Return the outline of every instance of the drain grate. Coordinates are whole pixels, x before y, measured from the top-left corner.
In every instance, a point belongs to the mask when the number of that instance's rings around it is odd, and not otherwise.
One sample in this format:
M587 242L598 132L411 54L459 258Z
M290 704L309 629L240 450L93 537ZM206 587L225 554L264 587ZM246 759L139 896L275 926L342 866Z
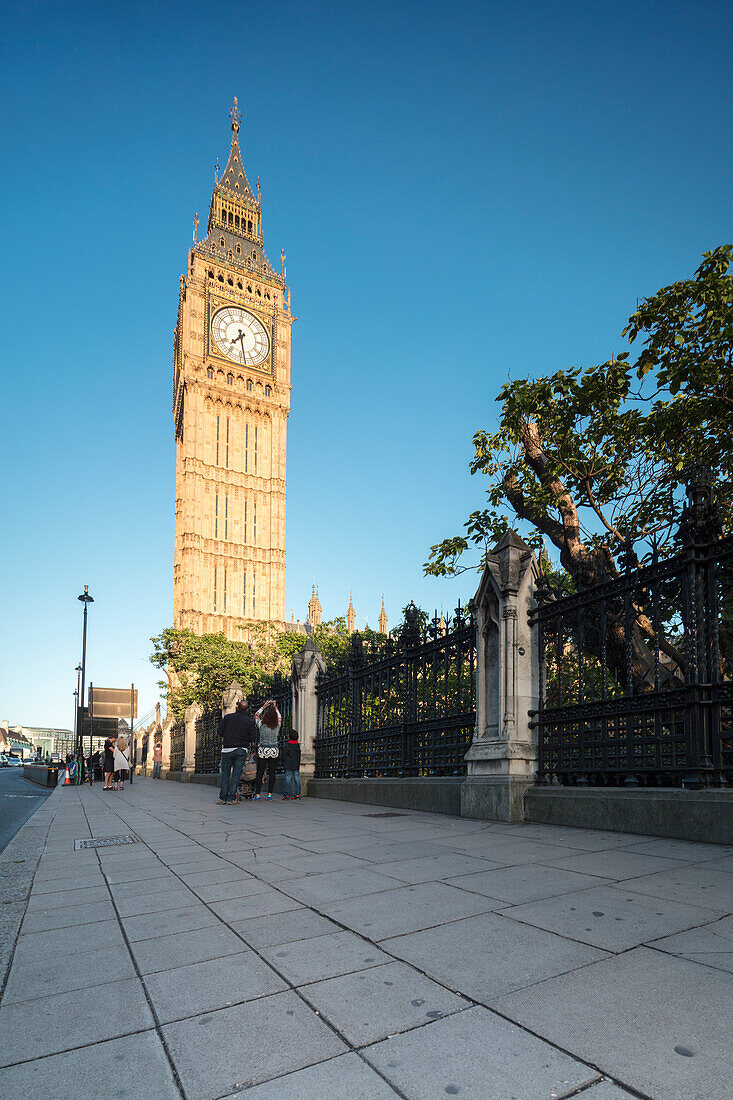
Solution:
M132 844L137 843L138 839L135 835L125 835L101 838L96 838L76 839L74 843L74 850L78 851L83 849L98 848Z
M371 813L360 815L363 816L373 818L392 818L396 817L409 816L405 814L397 812L381 812L377 813Z

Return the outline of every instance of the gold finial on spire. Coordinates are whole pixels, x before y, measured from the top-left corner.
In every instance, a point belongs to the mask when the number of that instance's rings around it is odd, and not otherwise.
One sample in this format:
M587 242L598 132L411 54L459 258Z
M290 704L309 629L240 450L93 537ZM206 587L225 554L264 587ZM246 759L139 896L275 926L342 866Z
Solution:
M257 180L257 199L258 203L260 201L261 193L260 181L260 177L258 175Z
M232 120L231 127L233 133L237 135L240 127L241 113L238 107L237 97L235 95L233 106L229 113Z
M219 177L219 161L218 156L215 163L215 183L218 183Z
M193 225L193 232L192 243L195 245L197 242L197 231L199 224L199 219L197 211L194 216Z
M281 274L284 279L286 275L286 268L285 266L286 254L283 248L281 251Z

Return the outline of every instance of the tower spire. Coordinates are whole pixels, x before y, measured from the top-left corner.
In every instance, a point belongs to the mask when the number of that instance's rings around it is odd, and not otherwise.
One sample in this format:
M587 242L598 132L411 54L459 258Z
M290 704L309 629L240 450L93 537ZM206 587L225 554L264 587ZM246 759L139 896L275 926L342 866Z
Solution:
M382 600L381 609L378 621L380 633L385 634L387 633L387 617L385 608L384 603L384 597L382 594Z
M350 597L349 606L347 610L347 627L349 635L355 633L355 610L353 604L352 593L350 589Z

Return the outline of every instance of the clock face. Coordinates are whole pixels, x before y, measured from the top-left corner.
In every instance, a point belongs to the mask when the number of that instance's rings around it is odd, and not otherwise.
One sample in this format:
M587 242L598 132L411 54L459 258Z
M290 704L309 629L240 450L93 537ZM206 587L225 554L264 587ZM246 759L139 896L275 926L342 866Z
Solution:
M265 328L255 316L236 306L229 306L216 311L211 321L211 332L214 343L221 354L232 361L242 365L258 366L265 360L269 352L270 342Z

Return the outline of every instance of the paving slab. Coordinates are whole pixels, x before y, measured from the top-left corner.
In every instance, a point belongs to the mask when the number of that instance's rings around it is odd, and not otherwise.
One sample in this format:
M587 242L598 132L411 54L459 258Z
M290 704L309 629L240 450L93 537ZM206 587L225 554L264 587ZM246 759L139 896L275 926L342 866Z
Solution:
M28 912L48 911L57 908L86 906L98 902L109 900L109 894L107 886L103 884L98 886L76 889L65 889L58 891L42 893L32 893L28 902Z
M268 885L250 875L240 877L233 872L228 882L201 885L189 884L189 887L198 898L207 903L218 902L232 899L241 898L268 891Z
M181 885L170 886L166 891L149 894L139 895L128 898L115 899L117 908L122 918L144 914L163 912L168 909L175 909L192 905L198 900L190 891Z
M381 863L379 867L379 873L406 883L413 884L445 880L450 877L490 870L500 866L500 864L487 860L457 853L449 853L435 856L423 856L413 859Z
M693 862L717 859L733 855L733 846L729 846L663 838L640 838L624 846L624 850L628 850L632 852L682 860L686 862Z
M55 962L64 957L79 953L88 953L112 946L125 946L119 923L115 918L90 924L33 932L22 933L16 946L14 961L19 963L27 958L50 958Z
M240 943L240 953L146 975L144 981L158 1016L163 1023L190 1017L286 990L287 986L266 963Z
M485 836L481 834L454 838L440 842L456 851L486 859L494 863L507 865L548 862L568 855L569 847L527 839L516 838L510 835L491 832Z
M295 986L389 962L389 956L352 932L339 931L333 934L270 947L262 949L262 954Z
M108 946L103 949L104 962L100 962L100 952L69 955L57 954L55 959L45 954L34 958L25 958L20 962L16 953L2 1000L3 1005L22 1002L126 979L135 978L136 974L126 946L121 941L119 946Z
M712 868L705 862L630 879L624 883L624 887L632 891L722 911L726 913L733 913L733 875L723 873L717 868Z
M609 1080L604 1080L599 1083L592 1086L581 1094L583 1100L629 1100L635 1095L619 1087Z
M105 875L107 882L114 885L131 882L146 881L152 879L158 880L163 876L168 877L159 863L155 862L133 867L105 868Z
M48 893L55 893L99 886L105 887L105 880L99 868L95 871L90 868L86 872L72 875L58 875L51 878L39 879L37 875L33 882L32 896Z
M134 881L114 884L110 888L116 902L157 893L164 893L174 888L184 888L178 877L162 868L156 876Z
M146 974L169 970L188 964L231 955L240 952L243 948L242 941L228 928L221 924L217 924L193 930L132 942L130 947L141 973Z
M408 935L382 941L385 951L406 961L453 990L485 1003L503 993L533 985L555 975L581 968L606 957L606 953L543 930L508 920L500 914L487 913Z
M374 940L400 935L505 906L506 903L468 892L440 883L423 883L392 890L387 894L371 894L364 897L347 899L325 905L323 910L327 915Z
M394 962L355 973L318 982L302 989L305 999L354 1046L361 1046L422 1025L470 1006L470 1002L452 993L404 963Z
M733 974L733 916L728 916L716 922L668 937L656 940L652 946L657 949L728 972Z
M257 917L232 924L233 928L254 948L259 948L313 938L317 936L331 934L341 931L338 925L307 908L302 908L283 913L269 915L266 921Z
M588 851L597 851L621 847L639 840L638 834L636 834L535 823L507 823L499 822L494 824L494 830L498 833L503 833L525 839L532 839L554 844L566 845L571 848Z
M202 903L159 912L147 913L125 918L124 923L125 932L130 942L145 940L175 933L195 930L219 923L218 918Z
M180 875L185 884L191 888L198 886L214 885L231 882L234 876L241 880L251 877L240 869L220 860L219 865L211 869L184 873Z
M413 1100L445 1100L446 1095L457 1095L467 1100L553 1100L601 1078L599 1073L482 1007L477 1006L369 1047L363 1051L363 1057L400 1090L400 1094Z
M286 893L300 901L317 908L325 903L337 899L361 896L392 889L397 885L394 879L380 874L372 869L360 869L351 871L333 871L310 876L306 878L283 883L281 889Z
M322 1020L291 990L273 996L214 1012L188 1020L165 1025L163 1033L187 1095L200 1100L213 1100L226 1094L344 1053L349 1049Z
M634 892L627 882L614 886L594 888L509 908L504 911L505 917L552 931L564 936L611 951L621 951L648 941L708 922L724 914L699 906L683 905L665 898L657 898Z
M117 918L113 906L107 892L107 900L86 905L57 908L46 910L41 908L26 912L22 926L22 933L38 932L56 928L73 927L90 924L99 921Z
M729 1095L733 1076L733 1047L730 1041L730 1019L733 1012L733 983L728 975L689 961L643 947L496 1000L497 1010L599 1067L602 1071L654 1100L722 1100Z
M302 872L306 874L315 874L333 871L341 871L365 869L369 866L368 862L353 855L339 852L331 853L308 853L304 851L298 856L285 857L276 861L280 866L289 870Z
M355 1053L349 1053L264 1083L237 1095L257 1100L328 1100L394 1100L396 1092Z
M271 915L301 908L300 902L274 890L270 889L245 897L210 903L211 909L227 923L237 922L256 917L266 917Z
M450 885L510 903L516 904L564 894L602 884L606 881L589 875L531 864L526 864L516 867L505 867L476 874L470 874L446 880Z
M6 1097L42 1098L46 1100L68 1100L72 1092L75 1100L112 1100L122 1095L129 1100L180 1100L180 1095L161 1041L153 1030L96 1044L91 1048L87 1047L31 1061L2 1070L0 1074L0 1088Z
M550 861L550 866L576 872L594 875L606 880L623 880L686 865L683 861L638 853L624 849L609 849L603 851L568 854L567 857Z
M131 1033L151 1028L154 1022L139 979L135 978L32 1000L0 1006L0 1032L3 1038L0 1048L0 1065L7 1065L76 1047L117 1037L122 1033ZM73 1033L69 1025L73 1019Z

